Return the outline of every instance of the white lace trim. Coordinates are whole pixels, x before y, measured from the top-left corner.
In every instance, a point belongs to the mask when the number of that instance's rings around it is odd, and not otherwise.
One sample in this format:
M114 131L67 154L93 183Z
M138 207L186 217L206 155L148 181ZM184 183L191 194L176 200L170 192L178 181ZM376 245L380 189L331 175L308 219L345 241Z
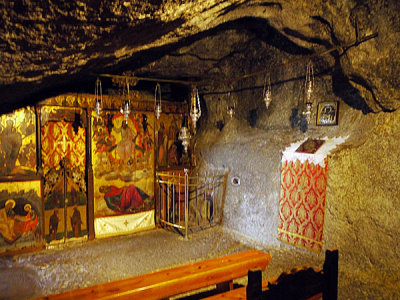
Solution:
M325 159L331 152L333 150L339 145L346 141L349 136L332 138L325 137L320 140L325 140L325 142L314 154L302 153L295 152L301 144L307 140L307 138L297 142L293 143L283 151L282 156L282 162L288 161L290 162L294 162L298 159L302 164L307 160L309 163L318 164L322 167L325 167Z

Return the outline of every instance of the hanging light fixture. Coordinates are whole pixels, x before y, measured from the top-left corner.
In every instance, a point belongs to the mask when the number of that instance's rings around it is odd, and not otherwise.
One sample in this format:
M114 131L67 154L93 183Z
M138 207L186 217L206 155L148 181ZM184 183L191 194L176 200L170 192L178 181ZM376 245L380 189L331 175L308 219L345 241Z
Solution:
M194 87L192 90L191 96L190 115L191 118L193 123L194 129L196 129L196 124L198 120L201 116L201 112L200 101L198 91L198 89Z
M102 87L101 82L99 78L97 78L95 85L95 111L97 118L99 118L101 113L102 107Z
M313 105L313 99L314 79L314 71L312 61L309 61L307 65L306 77L305 82L305 88L304 105L304 109L302 113L305 117L307 124L310 124L311 120L312 111Z
M268 76L266 74L264 82L263 96L263 99L265 103L267 110L272 100L271 93L271 87L270 78L270 74L268 74ZM268 77L268 84L267 81L267 77Z
M184 151L187 152L191 137L189 130L186 124L186 117L184 117L183 124L180 131L178 138L182 143L183 148L184 146Z
M157 83L155 90L155 91L154 110L156 119L158 120L162 112L161 95L161 88L159 83Z
M127 98L124 102L123 108L122 106L120 110L120 111L124 116L125 123L127 124L130 112L130 97L129 82L127 82Z
M235 112L235 102L231 103L231 96L230 98L231 93L229 91L228 96L228 101L227 112L230 117L231 118L232 118Z

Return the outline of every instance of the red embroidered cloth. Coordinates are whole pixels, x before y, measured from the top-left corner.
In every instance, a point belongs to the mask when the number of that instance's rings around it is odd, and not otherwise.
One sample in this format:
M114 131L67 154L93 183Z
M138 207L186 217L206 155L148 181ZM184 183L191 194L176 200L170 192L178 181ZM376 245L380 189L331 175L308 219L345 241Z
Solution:
M279 214L278 235L278 239L284 242L303 248L311 250L316 252L320 252L322 247L326 194L326 178L328 162L326 157L324 166L306 161L302 163L298 160L294 161L282 161L281 172L281 185Z
M57 122L48 122L41 128L42 150L42 159L44 171L46 172L53 167L58 168L60 160L65 156L69 158L70 162L69 167L79 166L81 170L85 170L85 159L86 155L85 130L81 128L75 133L71 122L59 121Z

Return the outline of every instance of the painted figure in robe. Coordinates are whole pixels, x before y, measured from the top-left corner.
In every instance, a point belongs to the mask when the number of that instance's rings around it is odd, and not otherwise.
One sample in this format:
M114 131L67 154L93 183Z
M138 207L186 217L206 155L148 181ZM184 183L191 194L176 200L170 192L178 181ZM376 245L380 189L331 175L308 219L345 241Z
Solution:
M111 185L112 186L101 186L99 189L101 193L104 193L104 198L108 207L114 211L123 212L131 212L144 207L144 202L149 196L144 192L140 189L134 186L135 185L130 185L119 188L115 186Z
M73 210L73 214L71 217L71 225L74 237L80 237L81 235L81 226L82 224L81 215L78 209L76 204L75 203Z
M11 174L15 167L16 162L22 145L22 137L20 133L15 129L13 120L9 119L6 122L6 126L3 130L0 135L0 146L2 151L4 155L4 162L7 174Z
M32 231L35 229L39 222L36 212L33 210L30 204L26 204L24 207L24 209L27 213L27 215L25 217L25 222L23 231L25 235L28 231Z
M36 235L37 234L36 229L38 226L39 221L36 212L32 208L30 204L25 204L24 209L27 213L25 216L16 214L14 210L16 203L14 199L8 199L5 203L5 207L0 210L0 233L3 237L6 242L11 244L12 243L22 236L23 236L31 231Z
M56 238L58 227L59 220L58 215L58 209L54 209L53 213L50 217L49 224L49 231L50 239L52 240L56 240Z
M135 147L137 135L135 135L132 129L124 122L123 121L120 128L114 128L114 131L122 133L121 134L121 140L117 145L116 150L119 156L120 160L120 166L122 170L126 169L128 166L128 162L130 162L133 153L133 157L134 161L136 159L135 154L136 147Z

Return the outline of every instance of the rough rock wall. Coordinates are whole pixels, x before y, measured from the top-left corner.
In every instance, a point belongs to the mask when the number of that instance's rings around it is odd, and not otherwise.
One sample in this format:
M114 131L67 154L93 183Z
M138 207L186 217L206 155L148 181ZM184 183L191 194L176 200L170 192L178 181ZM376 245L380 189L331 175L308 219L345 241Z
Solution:
M400 237L399 186L399 168L400 112L377 115L374 119L376 126L362 145L342 150L331 157L329 164L327 191L327 212L325 221L324 244L325 248L336 247L341 250L341 259L343 263L340 268L342 272L351 272L359 285L363 288L365 296L389 299L398 298L400 293L398 285L400 274L398 270ZM387 290L382 294L375 294L374 287L381 285L386 286Z
M289 120L291 108L296 107L301 80L277 85L273 89L273 102L267 111L263 105L260 89L240 90L230 96L212 95L203 96L207 114L201 122L201 127L196 138L196 148L199 172L209 172L214 169L225 168L230 170L224 209L224 226L245 241L249 241L264 247L292 247L277 241L281 152L292 143L308 137L317 138L342 136L347 138L346 143L338 148L330 157L328 167L327 190L327 203L325 220L323 249L337 247L340 251L340 273L352 274L361 294L372 295L376 292L374 287L383 279L389 287L385 297L392 297L400 292L396 286L400 276L396 268L399 258L397 250L400 240L398 196L400 190L398 177L400 129L400 112L365 115L340 101L338 126L315 126L315 120L306 133L301 133L298 127L292 130ZM329 101L338 100L330 89L331 84L328 76L317 77L315 94L317 101ZM226 113L226 105L231 102L233 97L236 102L236 114L231 120ZM237 175L241 180L241 186L233 186L229 181ZM255 121L248 117L252 110L257 112ZM224 125L222 130L217 129L217 121L222 121ZM343 286L356 284L348 281L339 283ZM257 86L262 79L254 79L253 86ZM298 67L286 72L297 73Z

